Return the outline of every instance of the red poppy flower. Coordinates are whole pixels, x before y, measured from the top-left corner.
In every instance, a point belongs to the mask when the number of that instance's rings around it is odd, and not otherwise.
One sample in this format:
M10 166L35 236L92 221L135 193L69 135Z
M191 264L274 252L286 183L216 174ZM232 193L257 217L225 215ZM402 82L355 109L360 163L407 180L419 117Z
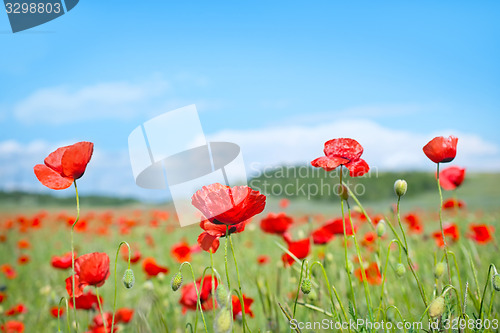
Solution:
M369 246L374 243L377 238L377 234L375 232L369 231L370 232L366 232L361 243L364 246Z
M72 145L59 148L47 156L44 161L45 164L39 164L34 167L35 174L39 181L45 186L55 190L60 190L68 188L77 179L81 178L85 171L86 167L90 160L93 152L93 143L89 142L79 142Z
M232 188L218 183L214 183L199 190L192 196L192 204L211 222L217 224L234 225L245 221L257 214L261 213L265 207L266 197L259 192L253 190L249 187L245 186L236 186Z
M0 265L0 271L2 271L8 279L12 279L16 278L17 274L16 270L9 264L2 264L4 265Z
M292 241L286 233L283 238L287 243L289 252L296 256L299 260L306 258L310 251L310 239L308 238L296 241ZM290 266L294 263L295 259L287 253L282 255L282 260L285 266Z
M284 209L288 207L290 203L290 200L285 198L284 198L280 200L279 205L280 207Z
M458 228L456 224L445 224L443 227L443 231L446 238L447 236L450 238L454 241L457 241L459 238L459 232ZM432 235L436 242L437 246L442 247L444 246L444 244L441 231L437 231L432 234Z
M52 306L50 310L50 315L51 313L52 317L57 318L59 313L59 316L61 316L63 315L65 310L64 309L63 307L59 308L58 306Z
M89 285L98 287L103 285L110 274L109 269L110 260L108 255L105 253L93 252L95 253L85 254L79 257L75 261L75 296L77 297L82 295L85 287ZM66 288L71 298L72 296L72 275L66 279Z
M419 234L423 232L423 226L420 219L418 215L414 213L408 213L408 214L404 216L404 220L408 225L409 227L409 231L413 233Z
M456 166L451 166L440 171L439 176L439 180L441 187L445 190L453 190L461 185L464 179L465 175L465 168L461 168Z
M338 138L326 142L324 148L324 152L326 156L319 157L311 162L311 165L315 167L321 167L326 171L331 171L335 169L339 166L344 165L349 171L351 177L357 177L362 175L369 171L369 166L364 160L360 158L363 152L363 148L356 140L347 138Z
M232 295L232 300L233 320L234 320L238 317L242 317L242 310L241 303L237 295ZM250 308L255 299L248 297L247 298L245 294L242 295L244 306L244 310L246 315L248 315L253 318L254 314Z
M130 261L132 264L137 263L142 258L142 254L141 253L138 249L133 246L132 246L131 250L132 250ZM128 262L128 249L127 247L123 247L121 248L122 256L123 260Z
M53 256L51 260L51 264L54 268L59 269L67 269L71 268L72 264L72 256L70 251L62 256ZM75 254L75 258L77 256L76 252Z
M203 310L211 310L213 307L212 296L211 298L212 290L212 276L204 276L203 283L200 277L196 282L196 287L200 295L200 300ZM182 293L181 298L179 302L183 307L182 312L186 313L187 310L191 310L196 311L197 305L197 296L194 283L190 283L182 287ZM214 280L214 285L216 289L218 284L217 279Z
M435 163L444 163L451 162L455 158L457 146L458 138L452 136L447 137L449 138L441 137L436 137L426 144L423 148L423 150L426 156Z
M371 263L364 271L366 276L367 282L372 285L377 285L381 284L382 280L381 274L378 265L375 263ZM361 268L359 268L355 270L354 275L362 282L363 282L363 278Z
M445 209L454 209L455 207L460 208L464 208L466 205L464 201L460 200L456 200L452 198L451 198L444 201L443 204L442 208Z
M493 240L493 236L492 235L494 230L493 226L489 226L484 224L481 225L477 224L472 224L468 227L472 233L468 235L468 237L474 240L478 243L480 244L484 244L489 242Z
M5 312L6 317L7 316L11 316L19 314L23 314L27 312L27 309L25 305L21 303L20 303L13 306Z
M24 331L24 325L23 323L19 321L11 320L12 321L7 321L6 323L1 325L0 328L4 333L23 333Z
M167 274L170 270L166 267L159 266L154 258L150 257L148 257L143 260L143 268L144 272L149 276L147 277L152 277L156 276L160 273L162 273Z
M312 232L312 235L314 244L325 244L332 240L335 235L343 235L344 231L343 230L343 222L342 218L338 218L331 220L327 221L324 225L317 229ZM345 217L346 231L346 235L352 235L357 231L357 226L354 226L354 233L349 219L349 218Z
M29 263L30 259L31 258L27 255L25 254L18 256L18 262L21 266L22 265Z
M101 295L98 302L97 296L94 294L89 289L89 291L85 293L80 296L75 298L75 301L76 309L89 310L95 309L98 307L98 303L99 301L103 304L103 299ZM73 299L69 300L69 305L72 309L73 307Z
M180 263L191 260L191 248L187 242L183 241L181 242L173 245L171 249L171 253L174 258Z
M21 239L23 240L19 240L17 245L19 249L28 249L32 246L31 245L29 241L25 239Z
M115 322L118 323L128 323L131 321L134 314L134 310L133 309L125 308L121 308L117 310L115 314Z
M293 219L284 213L275 214L271 212L268 216L261 220L260 226L263 231L267 233L276 234L281 235L286 232L293 222Z
M112 313L110 312L104 312L102 317L100 313L94 316L93 320L89 326L89 328L91 331L86 333L108 333L111 331L112 317ZM118 328L115 326L113 330L113 333L118 331ZM106 326L107 330L105 329L104 322L106 322Z
M0 303L2 303L7 297L7 295L3 292L0 291Z
M257 257L257 261L259 265L263 265L266 264L270 261L270 257L266 255L260 255Z
M201 248L209 253L210 249L214 254L216 252L219 246L219 237L226 237L226 225L216 224L213 223L208 220L204 220L200 222L200 227L205 231L200 234L197 241ZM239 233L245 230L246 221L240 223L229 226L229 234Z

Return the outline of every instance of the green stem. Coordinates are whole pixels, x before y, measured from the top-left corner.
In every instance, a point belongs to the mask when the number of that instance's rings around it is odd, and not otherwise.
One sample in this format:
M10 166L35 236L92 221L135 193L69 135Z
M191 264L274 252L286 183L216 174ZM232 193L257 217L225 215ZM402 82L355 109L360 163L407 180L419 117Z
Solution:
M228 290L231 290L230 283L228 267L227 255L228 249L228 241L229 231L229 227L230 226L226 225L226 232L225 251L224 259L225 263L225 271L226 275L227 283Z
M349 203L348 206L348 212L350 224L352 232L352 236L354 240L356 251L361 268L361 271L364 288L368 311L370 316L371 321L373 322L373 314L371 297L367 280L366 272L364 268L363 261L361 256L361 252L358 244L351 217L351 213Z
M395 239L393 239L389 244L387 253L386 260L384 267L382 283L381 287L380 302L379 308L383 307L382 306L383 300L384 288L387 276L387 268L389 260L390 250L391 252L391 247L393 243L397 243L398 244L400 259L401 257L401 245L399 241Z
M79 220L80 214L79 198L77 185L76 180L74 180L74 184L76 196L77 214L77 216L71 228L71 245L72 267L72 294L73 308L75 323L75 329L77 333L78 333L78 324L76 308L75 284L75 277L76 273L75 268L74 242L74 230L75 226Z
M61 298L58 304L58 332L61 332L60 327L60 313L61 303L64 299L65 302L66 312L66 318L68 330L68 332L71 332L70 326L69 313L69 308L67 299L65 297L61 297Z
M487 286L491 283L490 278L491 269L493 268L496 272L496 268L494 264L490 264L488 271L487 277L481 300L479 314L479 319L482 319L482 310L485 296L487 288Z
M197 298L197 302L204 326L205 332L208 333L208 331L202 308L201 299L200 293L197 286L193 268L192 269L192 265L188 262L186 261L181 264L181 265L179 269L179 273L184 265L188 265L190 268L191 273ZM196 315L196 320L194 332L195 331L196 333L197 329L197 317ZM200 286L200 288L204 287L202 285L203 281L201 281Z
M117 294L117 265L119 253L120 249L123 244L127 244L126 245L128 249L128 268L129 270L131 266L130 262L131 256L131 251L130 246L126 241L122 241L119 245L116 254L115 258L114 277L115 286L114 287L114 296L113 311L111 328L111 332L113 332L115 319L116 304Z
M105 319L99 294L97 285L95 288L96 292L96 296L98 301L98 304L101 316L103 323L105 333L106 332L108 332L107 327L106 319Z
M442 192L439 180L439 175L440 163L437 163L437 184L439 192L440 199L439 216L440 226L442 239L444 247L446 263L447 263L447 269L450 286L452 284L451 279L451 273L448 255L448 248L445 237L443 226L442 215L442 211L443 201Z
M226 235L228 237L234 262L235 264L235 268L237 276L238 287L239 291L239 298L242 310L243 333L244 332L246 332L246 328L247 324L246 319L244 302L243 297L239 271L236 257L232 241L230 234Z
M345 268L347 273L351 292L352 300L353 305L354 309L357 309L356 302L353 285L352 282L351 273L348 266L348 259L347 240L346 225L344 213L343 199L340 196L341 206L341 212L343 225L344 243L345 264ZM340 168L339 182L341 187L343 186L342 178L343 172L342 165Z
M332 293L332 289L333 290L336 296L337 300L338 301L344 316L347 322L349 320L345 311L344 307L338 294L334 286L331 285L324 267L320 261L314 261L309 268L309 274L311 274L315 265L319 265L321 267L325 281L327 285L331 303L333 313L340 318L337 314L336 310ZM350 332L350 327L349 330Z
M297 289L296 296L294 302L293 313L292 318L295 318L296 310L297 303L300 291L301 283L302 283L303 273L304 264L305 264L307 260L305 258L302 262L300 273L299 281ZM307 271L307 268L306 269ZM307 272L306 273L307 275Z
M212 292L212 309L214 320L215 320L216 313L215 312L216 303L215 296L215 290L214 271L214 265L212 249L210 249L209 254L210 252L211 271Z

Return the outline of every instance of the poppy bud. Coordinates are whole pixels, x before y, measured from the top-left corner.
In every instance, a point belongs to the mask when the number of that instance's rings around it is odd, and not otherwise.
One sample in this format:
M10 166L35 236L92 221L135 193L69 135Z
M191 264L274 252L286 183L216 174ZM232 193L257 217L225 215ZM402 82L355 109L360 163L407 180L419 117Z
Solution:
M339 186L341 185L337 186L337 195L343 200L347 200L349 196L348 190L346 186L343 185Z
M444 263L443 262L439 262L435 267L434 272L435 278L438 279L442 276L444 272L446 267Z
M181 273L180 270L177 274L172 277L171 283L171 287L174 292L178 290L181 286L183 281L183 278Z
M443 296L440 296L435 299L432 302L429 307L428 312L430 317L433 318L440 316L444 313L445 305L445 300Z
M495 274L492 279L493 286L496 291L500 291L500 274Z
M399 278L403 277L406 271L405 267L402 263L398 263L396 266L395 272L396 270L396 274Z
M404 180L398 179L394 184L394 190L398 197L404 196L407 190L407 182Z
M347 264L346 270L350 273L352 274L353 270L354 272L354 267L353 263L349 260L348 259Z
M128 289L132 288L135 282L135 277L133 272L132 269L129 269L125 270L122 280L125 287Z
M310 301L314 301L318 299L318 296L315 290L313 288L307 296L307 297Z
M229 300L230 296L227 290L224 285L220 284L219 284L216 289L215 294L216 300L220 307L227 307L229 303Z
M376 230L378 237L382 237L384 235L386 227L385 225L385 221L381 219L377 225Z
M230 332L232 328L232 315L230 309L226 307L223 307L217 315L214 321L214 332L219 333L223 333Z
M310 293L312 284L310 279L308 278L304 278L301 285L301 289L303 293L307 295L308 294Z

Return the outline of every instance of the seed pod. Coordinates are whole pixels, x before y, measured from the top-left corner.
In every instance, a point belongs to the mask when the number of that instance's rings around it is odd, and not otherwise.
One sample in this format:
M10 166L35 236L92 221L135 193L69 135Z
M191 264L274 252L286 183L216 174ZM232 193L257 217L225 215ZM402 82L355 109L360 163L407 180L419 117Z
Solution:
M304 278L301 285L301 289L304 294L308 295L311 291L312 284L310 279L306 277L307 278Z
M496 291L500 291L500 274L495 274L492 279L492 283L494 288Z
M439 262L435 267L434 272L435 278L438 279L442 276L446 268L446 266L443 262Z
M396 270L396 275L400 278L404 276L406 271L405 267L402 263L398 263L396 266L395 272Z
M220 307L227 307L229 303L230 294L228 292L226 288L223 284L219 284L215 292L215 295L217 303Z
M394 190L397 196L400 197L401 197L405 195L407 191L407 183L405 180L399 179L394 183Z
M382 237L384 235L386 228L385 222L384 220L380 220L377 225L376 230L378 237Z
M232 318L232 314L229 308L225 307L223 307L219 312L216 317L214 321L214 332L219 333L223 333L230 332L232 328L232 324L233 322Z
M354 266L352 262L353 261L348 260L347 263L347 265L346 270L350 273L352 274L354 270Z
M429 315L431 318L435 318L442 315L444 313L445 305L445 300L443 296L440 296L433 300L429 307L428 311Z
M135 277L133 272L132 269L128 269L126 270L125 271L122 280L123 283L126 288L129 289L133 287L135 283Z
M174 292L178 290L181 286L183 281L183 277L180 271L177 274L172 277L171 283L171 287Z

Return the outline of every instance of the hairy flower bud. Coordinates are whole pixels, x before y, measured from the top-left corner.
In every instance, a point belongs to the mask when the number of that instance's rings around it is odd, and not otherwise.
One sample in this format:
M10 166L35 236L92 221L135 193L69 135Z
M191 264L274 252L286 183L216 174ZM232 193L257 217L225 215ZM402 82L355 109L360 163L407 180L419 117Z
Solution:
M395 271L396 271L396 275L400 278L404 276L406 272L405 266L401 263L397 263Z
M343 200L347 200L349 196L349 193L347 187L345 185L337 186L337 195Z
M177 291L182 285L183 279L183 277L180 271L177 274L172 277L171 283L171 287L173 291Z
M223 284L219 284L215 292L215 295L217 303L220 307L227 307L229 304L230 299L230 295L227 290L225 286Z
M430 317L433 318L440 316L444 313L445 307L445 300L443 296L440 296L433 300L429 307L428 312Z
M435 267L434 272L435 278L438 279L442 276L446 268L446 266L443 262L439 262Z
M376 228L376 230L378 237L382 237L384 235L386 228L385 222L384 220L380 220L377 225Z
M128 269L126 270L125 271L122 280L123 283L126 288L129 289L133 287L135 283L135 277L133 272L132 269Z
M394 183L394 190L397 196L398 195L400 197L405 195L407 191L407 183L405 180L399 179Z
M493 279L492 277L492 282L493 286L496 291L500 291L500 274L494 274Z
M223 307L219 312L216 317L213 324L214 326L214 332L219 333L223 333L230 332L232 328L232 314L229 308L225 307Z
M303 293L307 295L308 294L311 292L312 283L310 279L306 277L307 278L304 278L301 285L301 289Z

